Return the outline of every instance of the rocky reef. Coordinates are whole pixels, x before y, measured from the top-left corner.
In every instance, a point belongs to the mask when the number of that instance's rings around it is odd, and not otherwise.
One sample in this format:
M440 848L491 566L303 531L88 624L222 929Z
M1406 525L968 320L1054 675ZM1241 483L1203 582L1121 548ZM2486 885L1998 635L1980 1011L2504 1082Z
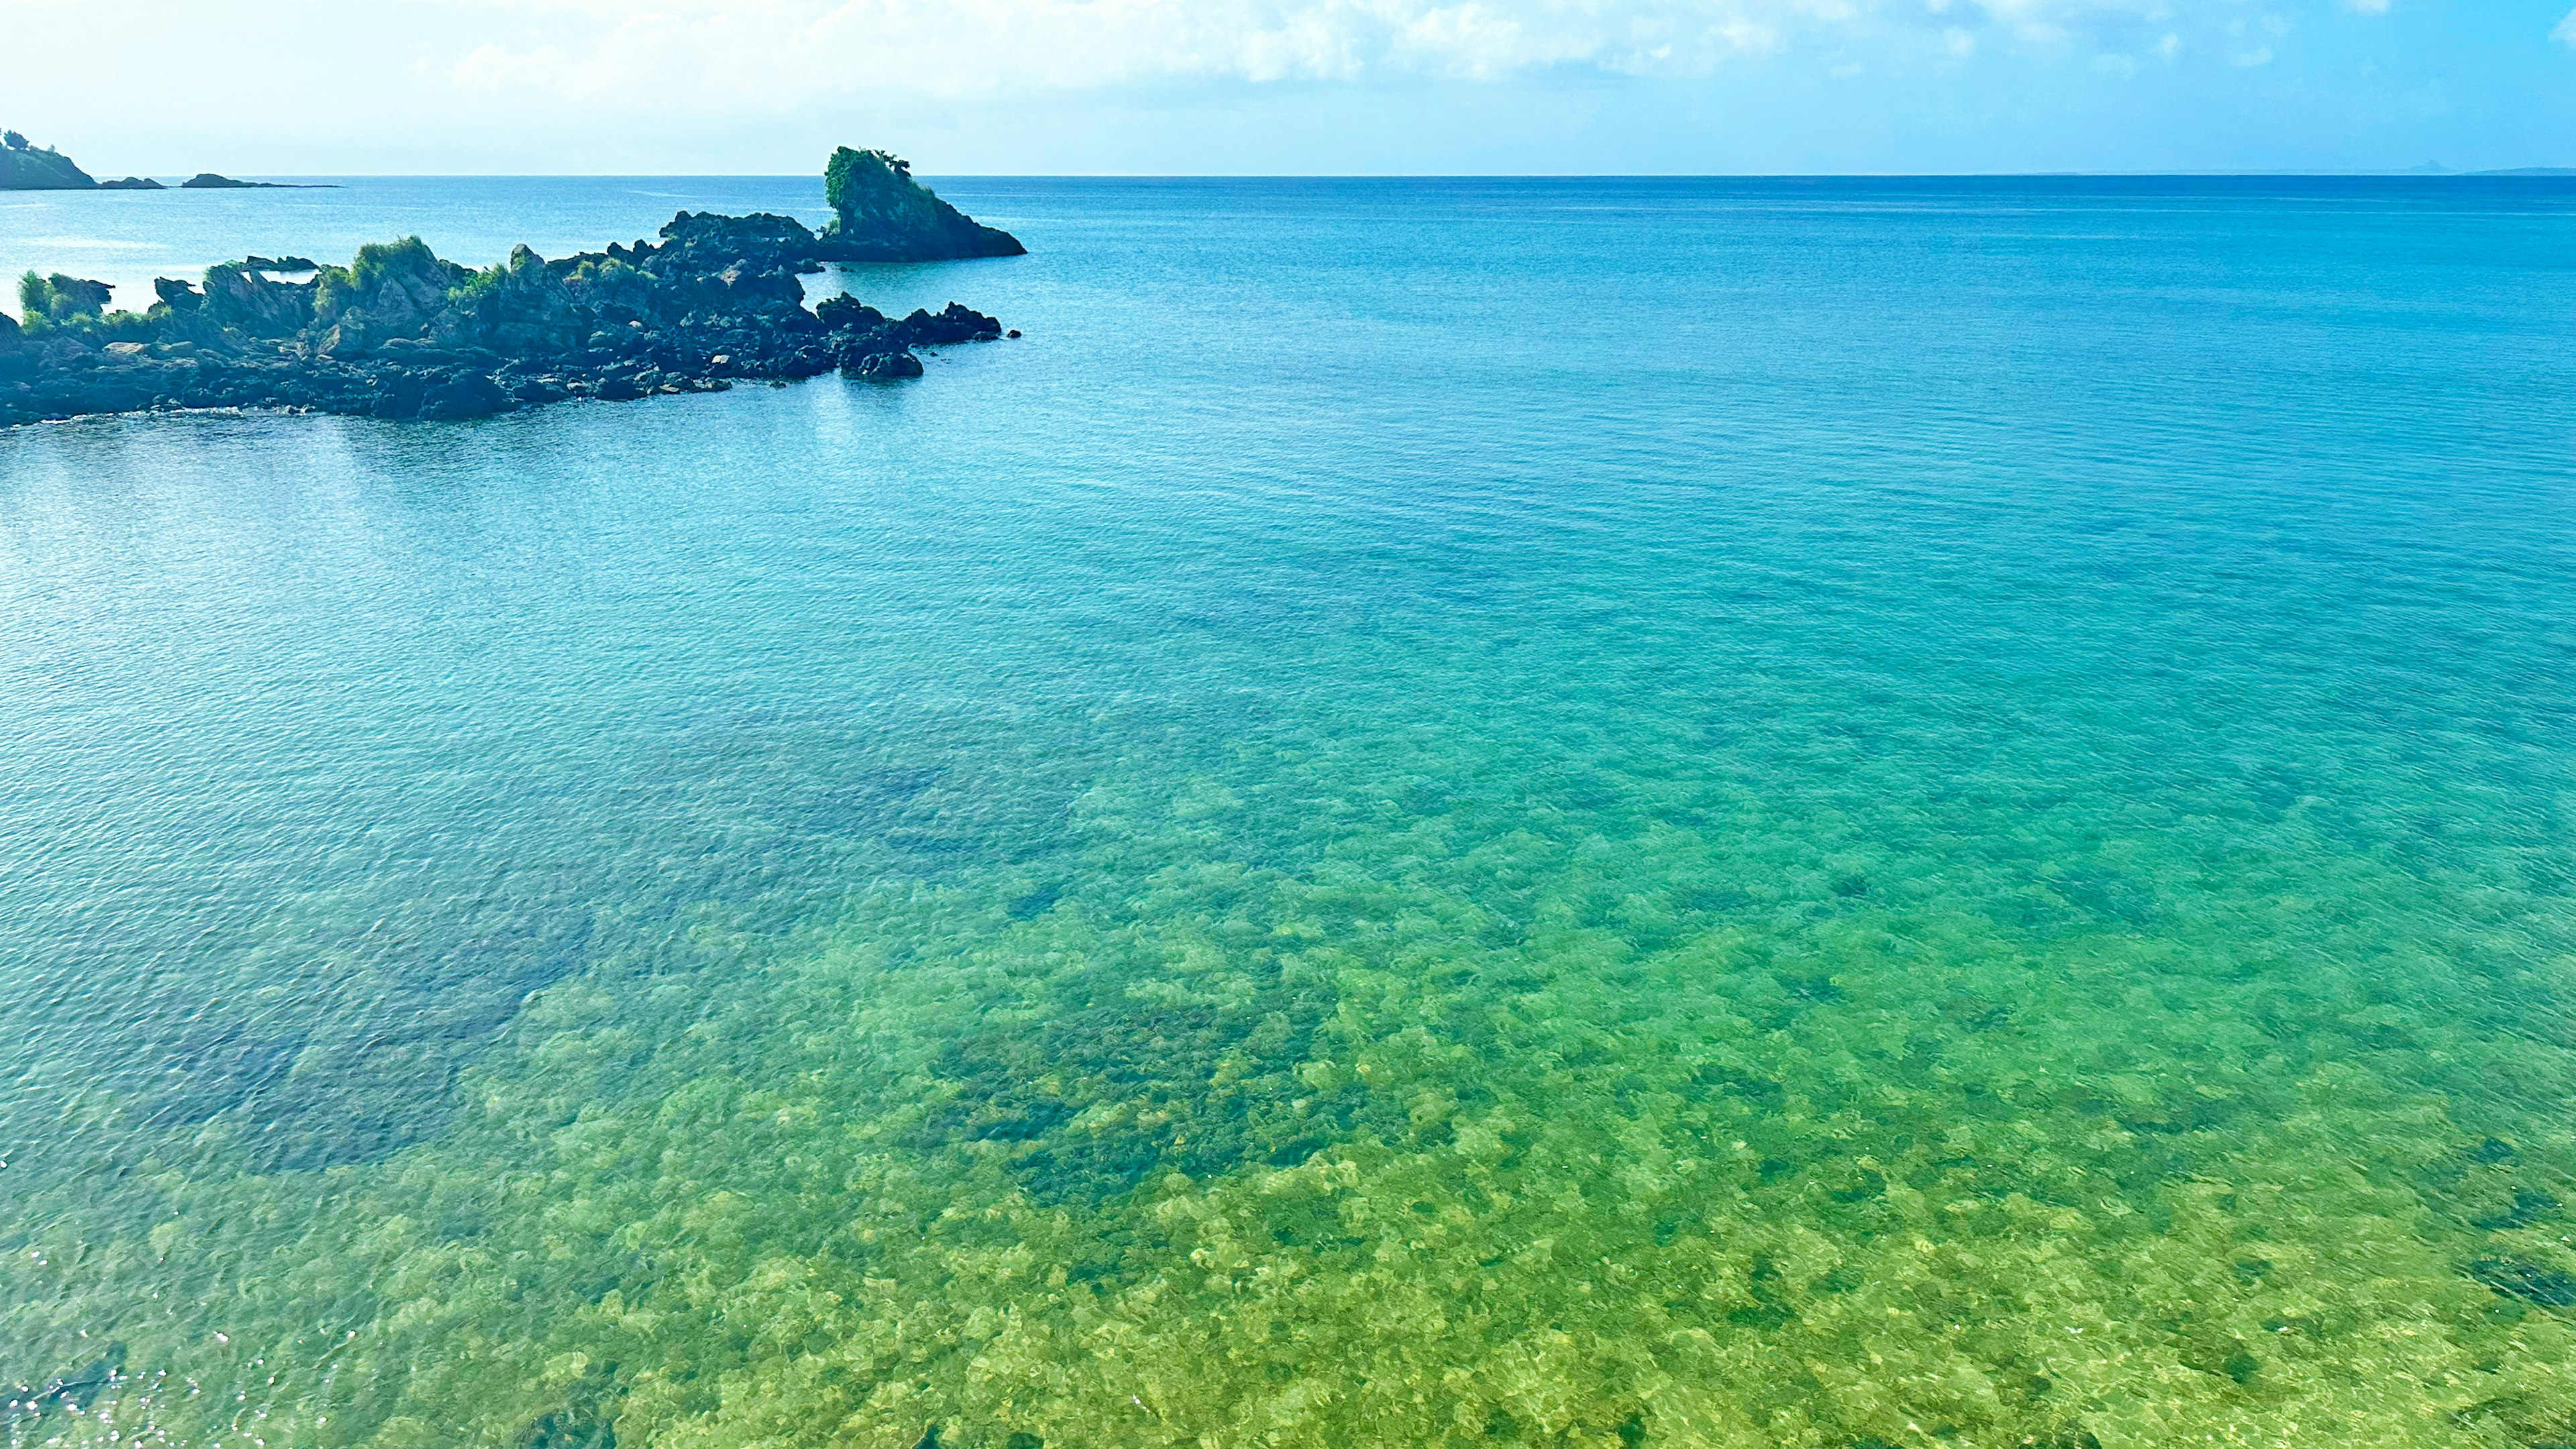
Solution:
M282 183L239 180L210 172L202 172L179 184L179 189L205 190L222 189L332 189L328 183ZM152 189L161 189L155 184Z
M820 235L821 254L826 260L864 262L912 262L1023 255L1027 249L1009 233L977 223L910 177L909 163L885 151L842 147L835 150L826 167L826 196L836 215Z
M504 263L478 271L438 257L419 238L363 247L348 266L315 266L309 259L253 257L209 268L199 285L164 277L147 311L107 311L107 284L29 272L19 285L22 323L0 314L0 426L81 415L181 408L284 408L399 419L469 419L577 397L610 400L727 388L739 380L791 380L835 369L862 379L920 376L916 349L1001 337L998 320L956 304L894 320L848 296L806 308L800 275L821 270L828 247L791 217L680 213L650 240L548 261L522 245Z
M98 183L70 159L51 149L33 146L24 135L13 130L0 133L0 191L19 190L78 190L95 188Z

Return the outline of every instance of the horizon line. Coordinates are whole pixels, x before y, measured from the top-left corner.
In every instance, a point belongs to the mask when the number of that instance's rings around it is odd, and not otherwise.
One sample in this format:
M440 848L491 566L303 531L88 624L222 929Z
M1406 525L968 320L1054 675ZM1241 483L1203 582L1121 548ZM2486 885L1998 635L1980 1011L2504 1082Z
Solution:
M1553 172L922 172L917 174L944 180L1854 180L2173 179L2396 179L2433 181L2479 179L2576 179L2576 166L2531 166L2464 170L2419 168L2319 169L2238 169L1925 171ZM812 180L808 172L523 172L344 171L338 172L241 172L243 178L280 181L385 180ZM110 187L13 189L8 195L81 194Z

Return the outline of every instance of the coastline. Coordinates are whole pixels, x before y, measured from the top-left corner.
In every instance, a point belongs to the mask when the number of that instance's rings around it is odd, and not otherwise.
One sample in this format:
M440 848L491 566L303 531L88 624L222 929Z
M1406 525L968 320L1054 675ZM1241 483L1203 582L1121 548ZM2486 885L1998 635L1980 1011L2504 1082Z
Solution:
M505 263L477 270L441 259L417 237L363 246L346 266L255 256L207 268L202 285L158 277L149 309L108 311L109 283L31 271L19 280L20 322L0 316L0 425L124 412L222 407L299 409L397 419L458 420L581 397L608 401L721 389L741 380L790 380L836 369L853 378L887 382L921 375L916 349L1003 337L999 320L956 303L895 319L846 296L805 307L801 276L847 261L929 261L1024 254L1016 237L974 222L913 181L900 158L845 148L835 153L824 189L837 214L819 233L788 216L680 212L650 240L549 260L520 244Z

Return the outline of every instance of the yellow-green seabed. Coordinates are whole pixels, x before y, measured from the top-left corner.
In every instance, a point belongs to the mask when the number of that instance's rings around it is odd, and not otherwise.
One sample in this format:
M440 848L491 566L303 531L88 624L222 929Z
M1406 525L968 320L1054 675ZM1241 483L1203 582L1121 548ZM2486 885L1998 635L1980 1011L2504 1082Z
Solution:
M137 421L0 442L15 819L0 878L13 1036L0 1063L0 1365L9 1449L139 1443L253 1449L1575 1445L1815 1449L2576 1444L2576 960L2564 469L2545 375L2443 393L2462 348L2511 352L2513 304L2429 331L2326 299L2222 318L2159 289L2216 243L2143 203L2077 337L1991 317L2023 265L1978 197L1846 236L1830 207L1779 237L1676 182L1673 227L1701 248L1845 245L1864 271L1913 226L1965 272L1930 280L1896 257L1862 294L1700 295L1740 284L1533 235L1459 205L1523 271L1338 273L1392 204L1364 188L1207 236L1283 270L1262 306L1388 310L1159 359L1161 394L1069 397L1140 313L897 394L819 387L536 416L434 435L302 419ZM1439 375L1312 398L1414 336L1405 298L1438 281L1468 313L1645 275L1834 405L1783 403L1704 332L1574 339L1611 376L1571 419L1524 414L1528 359L1421 341ZM2045 344L2057 386L1962 416L1955 389L1861 388L1886 339L1819 342L1807 324L1827 308L1911 314L1996 387ZM2411 372L2413 405L2311 408L2277 449L2245 411L2341 354L2302 327ZM976 206L1044 237L1161 235L1172 200L1078 187ZM2229 223L2350 290L2385 251L2356 221L2251 204ZM1009 319L1065 288L1126 289L1142 245L1068 242ZM2501 245L2460 219L2395 218L2422 249ZM2087 235L2123 199L2030 200ZM1761 394L1759 422L1709 424L1711 401Z

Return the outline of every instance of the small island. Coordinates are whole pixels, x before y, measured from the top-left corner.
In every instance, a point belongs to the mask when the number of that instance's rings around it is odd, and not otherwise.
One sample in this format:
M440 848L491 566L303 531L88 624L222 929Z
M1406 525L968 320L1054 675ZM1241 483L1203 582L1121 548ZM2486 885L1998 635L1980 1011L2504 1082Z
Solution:
M835 260L912 261L1024 254L1015 237L974 222L912 180L900 159L842 148L851 180L828 183L837 215L820 235L790 217L681 212L651 240L548 261L522 245L503 263L479 271L438 257L417 237L363 247L347 267L259 255L209 268L199 283L163 277L147 311L108 311L108 284L29 271L19 284L20 322L0 313L0 426L106 413L201 408L293 409L396 419L471 419L574 398L606 400L723 389L743 380L786 381L834 370L869 381L921 376L918 349L1003 337L998 320L955 303L895 320L847 295L806 307L802 278Z
M974 222L911 177L909 163L884 151L841 147L829 159L825 173L827 202L836 213L819 237L825 260L861 262L911 262L1025 255L1025 248L1011 234Z
M195 190L282 189L335 189L330 183L288 183L239 180L210 172L202 172L179 184L179 189ZM157 183L149 183L153 189L161 189Z
M0 133L0 191L107 190L160 191L174 189L155 179L137 176L99 182L67 157L49 147L36 147L22 133L10 130ZM331 189L331 183L294 183L243 181L210 172L201 172L175 187L182 190L245 189Z

